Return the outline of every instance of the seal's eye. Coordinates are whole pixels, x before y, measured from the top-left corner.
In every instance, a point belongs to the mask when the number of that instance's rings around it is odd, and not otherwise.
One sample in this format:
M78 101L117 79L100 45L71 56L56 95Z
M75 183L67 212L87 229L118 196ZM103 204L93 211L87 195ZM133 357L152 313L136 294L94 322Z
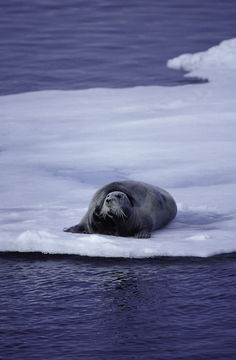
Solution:
M121 197L120 193L119 195L118 193L117 198L120 199Z

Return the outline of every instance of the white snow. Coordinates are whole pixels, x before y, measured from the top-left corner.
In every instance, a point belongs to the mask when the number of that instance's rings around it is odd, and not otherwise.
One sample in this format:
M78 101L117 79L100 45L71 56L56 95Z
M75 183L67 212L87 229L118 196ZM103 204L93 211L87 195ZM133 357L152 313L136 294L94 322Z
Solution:
M92 256L141 258L155 256L208 256L236 251L235 231L236 227L236 90L236 39L226 41L204 52L191 55L182 55L168 62L169 67L190 71L188 75L209 78L209 83L172 87L141 87L125 89L95 89L76 91L47 91L5 96L0 97L0 113L1 117L0 146L0 251L36 251L53 254L75 254ZM163 187L173 195L178 204L178 215L170 225L154 233L151 239L120 238L111 236L62 233L63 228L77 223L84 214L94 192L105 183L119 179L130 179L143 181Z

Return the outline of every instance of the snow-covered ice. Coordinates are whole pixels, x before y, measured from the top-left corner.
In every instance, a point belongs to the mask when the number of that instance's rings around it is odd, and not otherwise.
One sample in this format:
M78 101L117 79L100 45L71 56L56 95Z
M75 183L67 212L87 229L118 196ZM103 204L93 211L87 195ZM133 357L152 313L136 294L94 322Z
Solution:
M205 256L236 251L236 203L235 199L236 187L236 39L226 41L204 52L193 54L185 54L168 61L168 67L188 70L188 76L197 76L209 80L209 83L172 87L143 87L120 89L96 89L72 91L46 91L4 96L0 97L1 130L0 135L0 215L0 251L37 251L54 254L75 254L93 256L141 258L155 256ZM154 233L151 239L122 238L109 236L62 233L63 228L78 223L85 212L91 197L98 188L108 182L122 179L130 179L143 181L163 187L173 195L178 205L178 215L170 225Z

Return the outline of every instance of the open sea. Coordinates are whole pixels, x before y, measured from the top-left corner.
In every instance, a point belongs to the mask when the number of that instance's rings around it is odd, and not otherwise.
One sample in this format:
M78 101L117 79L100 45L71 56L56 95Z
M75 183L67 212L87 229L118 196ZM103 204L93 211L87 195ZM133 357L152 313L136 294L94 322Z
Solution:
M236 360L236 254L220 255L207 258L187 257L162 257L150 259L116 259L58 255L45 255L38 253L8 253L0 252L0 360L78 360L178 360ZM1 0L0 8L0 95L53 89L63 90L97 88L120 88L151 85L174 86L201 82L197 79L184 78L182 73L166 68L167 60L186 52L191 53L205 50L223 40L236 37L236 0L129 0L32 0Z

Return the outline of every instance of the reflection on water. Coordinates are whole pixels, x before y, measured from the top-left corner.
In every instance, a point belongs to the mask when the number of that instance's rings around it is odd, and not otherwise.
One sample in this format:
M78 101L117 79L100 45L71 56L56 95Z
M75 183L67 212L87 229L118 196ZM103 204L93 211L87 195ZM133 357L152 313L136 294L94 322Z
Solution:
M5 254L1 254L0 271L6 275L0 278L0 329L3 341L1 349L6 359L15 359L15 354L24 359L46 359L50 355L50 359L77 358L102 359L119 359L123 358L142 359L157 359L157 353L160 359L173 359L173 353L178 358L189 360L193 356L197 358L223 358L227 351L227 359L234 359L235 349L233 338L234 334L235 314L232 310L235 293L235 257L231 256L208 259L188 259L162 258L150 260L92 259L73 256L45 256L37 254Z

